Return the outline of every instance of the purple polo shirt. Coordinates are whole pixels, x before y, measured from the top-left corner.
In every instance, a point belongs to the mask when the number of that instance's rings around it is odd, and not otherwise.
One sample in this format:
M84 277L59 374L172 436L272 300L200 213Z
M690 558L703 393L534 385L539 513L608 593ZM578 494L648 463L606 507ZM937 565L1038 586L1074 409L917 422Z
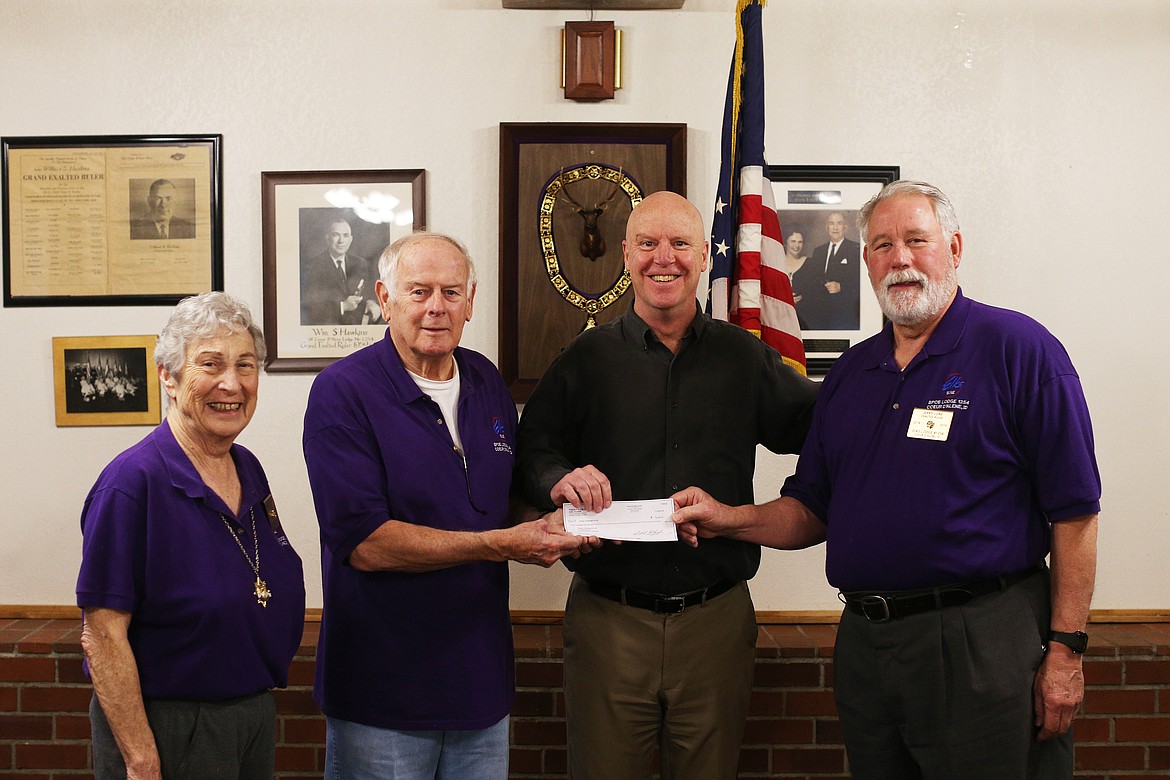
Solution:
M438 406L420 390L404 368L388 334L384 339L329 366L316 377L307 403L303 445L321 533L324 605L316 668L315 697L323 712L332 717L386 729L411 730L481 729L495 724L509 712L514 694L512 641L508 603L508 569L505 563L475 562L426 573L359 572L347 562L353 549L389 519L453 531L483 531L507 526L517 410L497 370L483 355L461 348L454 351L461 379L457 421L467 464L456 450Z
M814 413L813 425L793 476L785 484L781 494L798 499L828 525L826 574L830 583L843 591L908 589L983 579L1019 571L1040 562L1049 551L1049 523L1099 512L1100 485L1090 419L1079 379L1063 346L1038 323L1024 315L967 300L960 291L920 354L901 372L894 361L892 326L844 353L826 377ZM952 412L945 441L908 435L917 416L917 434L936 435L940 422L926 428L927 415L914 410Z
M164 421L143 440L116 457L102 472L86 499L82 513L83 557L76 588L77 604L83 608L103 607L132 613L129 634L144 698L219 701L287 685L288 666L301 641L305 608L302 563L281 529L265 474L254 454L235 444L231 449L242 487L241 510L238 518L202 480ZM220 515L228 519L251 557L254 553L250 514L254 512L259 543L260 573L272 594L265 608L254 596L254 574Z

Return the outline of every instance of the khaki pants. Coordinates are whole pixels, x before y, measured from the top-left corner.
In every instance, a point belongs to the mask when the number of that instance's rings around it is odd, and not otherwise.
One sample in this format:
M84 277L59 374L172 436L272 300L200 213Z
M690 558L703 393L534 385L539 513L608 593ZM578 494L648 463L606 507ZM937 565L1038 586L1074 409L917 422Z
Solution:
M583 579L575 576L569 593L564 626L565 687L570 775L573 780L644 780L651 776L653 756L661 741L663 773L672 780L731 780L735 775L751 689L757 628L753 606L746 583L677 615L663 615L618 603L592 593Z

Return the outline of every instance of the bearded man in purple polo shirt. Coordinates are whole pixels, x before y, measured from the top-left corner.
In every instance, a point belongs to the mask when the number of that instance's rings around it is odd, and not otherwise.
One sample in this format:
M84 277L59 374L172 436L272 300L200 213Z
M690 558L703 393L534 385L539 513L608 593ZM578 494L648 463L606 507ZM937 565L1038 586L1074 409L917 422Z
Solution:
M676 494L680 532L691 542L718 535L791 550L827 541L827 575L846 603L837 634L834 687L853 776L861 780L999 780L1003 778L1072 778L1071 724L1083 697L1082 655L1095 574L1100 485L1089 415L1078 376L1061 344L1037 322L1023 315L966 299L956 282L964 245L952 205L943 193L927 183L900 181L886 186L858 216L870 280L888 322L881 333L845 352L826 377L796 473L785 483L781 498L764 505L724 506L694 487Z
M507 779L508 715L514 695L512 638L508 604L508 560L548 566L599 542L565 533L558 517L513 524L510 497L517 414L499 371L484 356L458 346L465 323L471 320L475 286L474 265L460 242L440 234L416 233L395 241L381 256L375 291L388 328L384 339L333 364L319 374L310 393L304 427L303 447L321 532L324 605L316 669L315 698L327 718L326 776L345 780L467 778Z

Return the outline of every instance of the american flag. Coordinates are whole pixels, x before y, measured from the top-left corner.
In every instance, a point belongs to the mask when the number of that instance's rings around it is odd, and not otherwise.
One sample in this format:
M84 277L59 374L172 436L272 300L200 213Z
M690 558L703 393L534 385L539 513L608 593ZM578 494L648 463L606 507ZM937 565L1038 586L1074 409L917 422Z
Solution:
M712 226L710 287L707 307L712 316L745 327L781 353L785 362L805 374L805 355L790 280L785 269L785 251L764 155L764 82L761 16L763 0L739 0L737 6L737 39L728 85L723 126L720 176Z

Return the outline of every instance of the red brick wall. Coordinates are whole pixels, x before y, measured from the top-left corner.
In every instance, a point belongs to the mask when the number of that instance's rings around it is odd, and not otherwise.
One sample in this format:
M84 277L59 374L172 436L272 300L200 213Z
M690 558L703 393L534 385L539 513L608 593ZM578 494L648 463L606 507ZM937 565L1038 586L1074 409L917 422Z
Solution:
M0 780L48 780L90 777L87 709L91 690L82 673L78 623L72 620L0 619ZM1084 714L1077 721L1076 777L1088 780L1138 780L1170 777L1170 624L1094 624L1085 666L1087 686ZM821 625L767 625L760 628L753 698L740 763L741 778L800 778L830 780L849 776L831 692L833 627ZM513 715L512 777L518 780L564 778L566 760L560 626L515 625L518 696ZM302 649L290 672L290 688L278 693L278 779L321 778L324 726L311 695L317 624L309 624Z

